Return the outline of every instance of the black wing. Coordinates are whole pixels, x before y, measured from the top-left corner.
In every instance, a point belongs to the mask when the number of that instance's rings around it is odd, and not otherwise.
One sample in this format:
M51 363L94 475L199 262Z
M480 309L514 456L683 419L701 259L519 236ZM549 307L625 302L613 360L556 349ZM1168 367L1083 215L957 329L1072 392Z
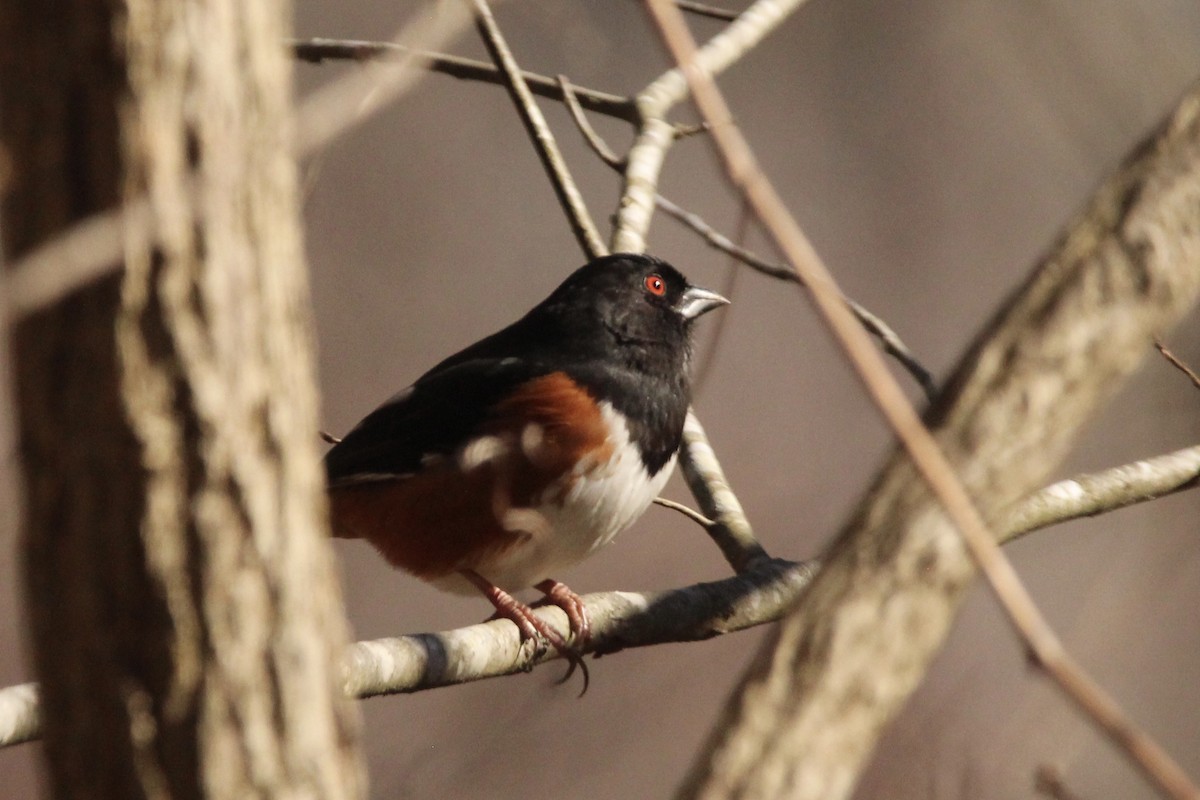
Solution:
M364 418L343 440L327 452L324 460L329 486L400 475L417 473L425 457L452 454L478 432L492 408L518 385L552 371L535 363L515 358L492 359L478 358L448 365L442 364Z

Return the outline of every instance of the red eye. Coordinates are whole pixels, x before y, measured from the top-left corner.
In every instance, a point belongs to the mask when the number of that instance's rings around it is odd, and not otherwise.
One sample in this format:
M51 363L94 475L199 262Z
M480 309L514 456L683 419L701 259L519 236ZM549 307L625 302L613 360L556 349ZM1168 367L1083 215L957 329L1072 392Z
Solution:
M644 281L644 285L647 291L656 296L663 296L666 291L665 281L657 274L651 274L646 277Z

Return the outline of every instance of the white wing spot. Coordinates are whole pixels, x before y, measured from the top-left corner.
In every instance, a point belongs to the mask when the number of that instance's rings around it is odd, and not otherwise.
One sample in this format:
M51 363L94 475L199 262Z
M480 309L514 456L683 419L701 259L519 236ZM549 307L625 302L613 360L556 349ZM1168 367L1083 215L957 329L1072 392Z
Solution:
M537 507L530 509L506 509L501 519L505 529L530 533L529 538L476 566L477 571L502 588L513 590L528 587L576 563L607 543L637 520L663 488L674 468L674 457L655 476L650 476L621 416L607 402L600 404L602 418L608 429L612 458L601 464L589 459L580 463L564 483L550 486L545 490ZM521 446L525 448L534 437L522 434ZM446 585L451 590L459 587Z

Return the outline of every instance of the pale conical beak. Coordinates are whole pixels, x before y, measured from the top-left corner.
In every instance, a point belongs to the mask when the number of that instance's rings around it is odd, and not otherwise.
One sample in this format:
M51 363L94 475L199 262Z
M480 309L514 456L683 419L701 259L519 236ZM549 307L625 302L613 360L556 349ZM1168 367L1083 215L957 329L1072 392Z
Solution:
M713 309L731 303L728 299L712 291L697 286L689 286L682 295L676 309L683 318L691 320Z

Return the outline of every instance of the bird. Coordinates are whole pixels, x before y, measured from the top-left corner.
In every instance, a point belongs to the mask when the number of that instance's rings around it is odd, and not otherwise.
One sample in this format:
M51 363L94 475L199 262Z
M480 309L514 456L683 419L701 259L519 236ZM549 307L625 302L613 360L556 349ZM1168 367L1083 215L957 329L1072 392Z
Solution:
M524 641L543 639L575 666L586 667L568 641L511 593L533 587L567 614L570 638L581 648L590 639L590 621L582 598L553 577L603 547L641 516L665 485L674 467L691 398L690 369L692 324L700 315L730 302L717 293L692 284L668 262L649 255L621 253L593 259L572 274L519 320L442 360L359 422L324 457L333 536L369 541L390 564L444 590L459 594L482 593L493 605L496 617L512 620Z

